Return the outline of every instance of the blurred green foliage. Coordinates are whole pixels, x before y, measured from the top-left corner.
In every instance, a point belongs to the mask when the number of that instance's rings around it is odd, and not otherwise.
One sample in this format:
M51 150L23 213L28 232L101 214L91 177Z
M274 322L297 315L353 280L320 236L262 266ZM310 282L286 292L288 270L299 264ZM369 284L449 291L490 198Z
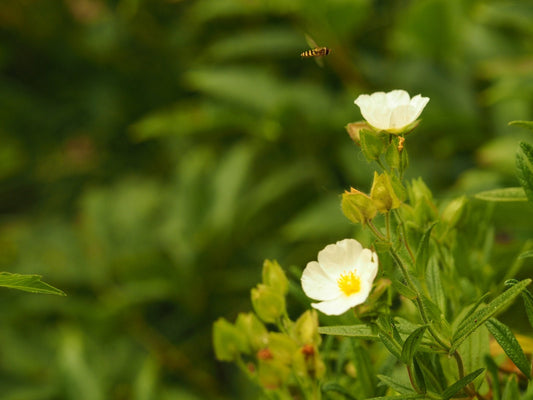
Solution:
M368 187L373 173L342 127L361 118L352 101L361 93L399 88L431 98L417 134L409 138L412 176L422 175L439 196L517 185L513 160L519 139L532 139L527 130L506 126L509 120L533 120L533 5L532 1L432 0L403 1L363 0L309 1L299 0L179 0L169 1L117 0L3 0L0 5L0 270L42 275L45 281L67 292L68 298L0 291L3 308L0 330L0 389L3 399L138 399L242 399L256 396L231 367L214 362L210 335L212 322L221 315L232 319L248 303L248 291L259 279L263 258L278 258L282 264L303 267L327 243L355 234L340 212L340 193L349 186ZM519 239L531 237L531 210L498 206L495 214L501 264L520 247ZM307 48L304 33L332 49L323 69L298 54Z

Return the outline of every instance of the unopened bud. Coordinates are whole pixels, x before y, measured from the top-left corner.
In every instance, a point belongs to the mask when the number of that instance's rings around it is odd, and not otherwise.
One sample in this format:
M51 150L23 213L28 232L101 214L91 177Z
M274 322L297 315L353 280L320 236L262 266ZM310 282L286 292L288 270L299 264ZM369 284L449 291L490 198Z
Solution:
M240 332L244 333L253 351L264 348L268 342L268 332L266 328L263 324L257 317L254 313L240 313L237 318L235 325Z
M374 204L378 211L382 213L386 213L393 209L400 207L401 201L398 197L394 189L389 175L385 173L379 175L376 171L374 174L374 180L370 196L374 202Z
M279 292L283 296L287 294L288 290L288 280L284 272L280 266L276 261L265 260L263 266L262 275L262 279L264 284Z
M307 310L300 316L293 326L291 331L292 335L297 342L303 344L319 345L321 341L321 338L318 332L318 315L316 310Z
M251 299L254 310L261 320L267 323L275 323L280 317L286 313L285 306L285 298L279 292L264 284L259 284L257 287L251 290Z
M341 207L344 214L351 222L365 224L373 219L377 213L377 210L371 198L367 195L355 189L351 188L350 192L343 193L342 198Z
M241 353L249 353L250 350L248 342L244 334L233 325L223 318L219 318L213 325L213 345L216 357L219 361L235 361Z

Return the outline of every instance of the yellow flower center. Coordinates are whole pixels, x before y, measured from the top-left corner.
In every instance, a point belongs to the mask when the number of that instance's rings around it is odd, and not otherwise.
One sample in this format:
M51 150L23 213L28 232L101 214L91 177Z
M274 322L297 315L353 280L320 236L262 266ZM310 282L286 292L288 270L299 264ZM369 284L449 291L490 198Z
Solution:
M359 292L361 284L359 277L353 271L349 271L351 272L341 274L337 281L338 286L345 295L348 296Z

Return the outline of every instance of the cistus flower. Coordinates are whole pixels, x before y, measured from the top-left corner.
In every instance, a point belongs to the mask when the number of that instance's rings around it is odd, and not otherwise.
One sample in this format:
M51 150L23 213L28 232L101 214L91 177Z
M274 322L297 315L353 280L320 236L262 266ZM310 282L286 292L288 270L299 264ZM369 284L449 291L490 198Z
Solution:
M327 315L339 315L364 302L370 293L378 268L378 256L369 249L364 249L360 243L353 239L345 239L334 244L330 244L318 253L318 261L309 262L303 272L301 280L303 290L307 296L321 302L310 304L315 308Z
M364 119L374 128L391 133L398 134L407 131L417 119L429 101L429 97L423 97L419 94L411 98L407 92L403 90L394 90L387 93L381 92L376 92L370 95L366 94L360 95L354 102L359 108Z

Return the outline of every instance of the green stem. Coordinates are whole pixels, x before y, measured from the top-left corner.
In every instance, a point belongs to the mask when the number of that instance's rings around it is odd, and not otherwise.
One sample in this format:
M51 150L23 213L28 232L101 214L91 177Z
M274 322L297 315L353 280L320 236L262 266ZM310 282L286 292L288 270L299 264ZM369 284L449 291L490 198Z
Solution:
M386 227L387 237L387 241L389 241L389 243L391 238L390 225L390 213L386 213L385 216Z
M387 238L377 230L377 228L373 225L371 221L368 221L367 226L368 224L368 226L374 234L377 237L381 240L385 242L388 242Z
M443 340L430 322L425 310L421 297L422 295L417 287L412 280L408 271L406 267L401 260L394 250L391 247L390 252L392 256L400 268L408 286L416 293L415 301L421 317L424 323L427 324L429 332L433 336L435 340L441 347L447 351L449 351L451 346L445 342Z

